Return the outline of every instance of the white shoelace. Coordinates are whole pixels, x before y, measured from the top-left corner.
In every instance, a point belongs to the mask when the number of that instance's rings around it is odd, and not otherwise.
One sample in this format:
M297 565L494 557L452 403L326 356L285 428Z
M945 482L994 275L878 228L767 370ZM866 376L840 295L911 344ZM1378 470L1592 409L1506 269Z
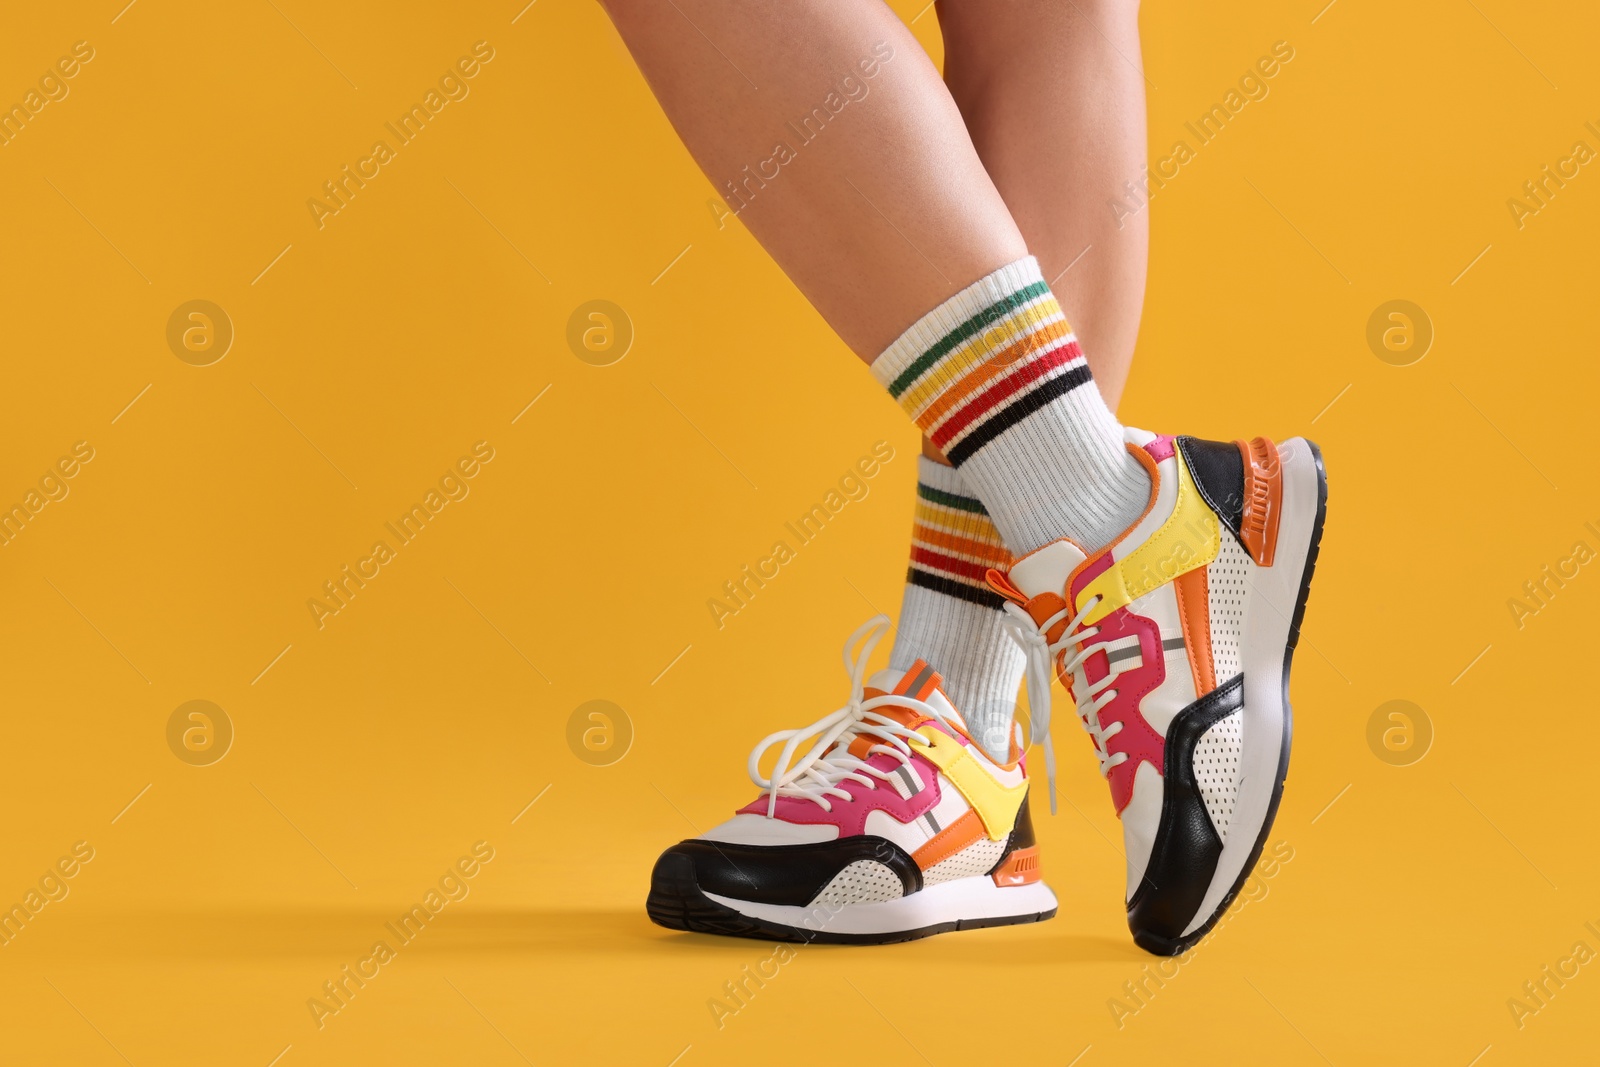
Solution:
M1046 636L1055 625L1069 618L1070 609L1064 608L1038 625L1022 607L1007 600L1002 624L1025 652L1025 675L1032 719L1032 741L1038 741L1044 749L1052 815L1056 812L1055 760L1051 738L1051 691L1054 663L1060 658L1062 671L1074 677L1073 692L1077 700L1080 718L1094 744L1102 776L1127 759L1127 753L1110 753L1105 745L1124 727L1120 721L1103 727L1098 715L1117 695L1117 689L1109 687L1117 675L1110 672L1099 683L1089 684L1082 668L1088 657L1099 650L1099 627L1083 625L1084 620L1101 598L1093 597L1070 619L1058 641L1050 642Z
M850 801L854 795L842 787L848 781L872 790L894 772L878 769L847 750L858 735L874 738L867 754L886 753L896 758L901 766L909 764L912 752L909 739L920 735L897 720L877 712L879 708L905 708L932 719L954 725L952 718L925 701L892 693L865 699L864 684L869 656L891 624L887 616L879 614L857 629L845 643L842 659L851 680L851 695L846 705L805 727L771 733L752 749L747 768L751 780L769 795L767 818L775 818L777 798L787 796L810 800L831 812L832 798ZM758 764L769 748L780 743L784 744L769 778L761 775ZM815 734L817 739L797 761L793 756L800 743ZM861 646L853 661L851 654L857 645Z

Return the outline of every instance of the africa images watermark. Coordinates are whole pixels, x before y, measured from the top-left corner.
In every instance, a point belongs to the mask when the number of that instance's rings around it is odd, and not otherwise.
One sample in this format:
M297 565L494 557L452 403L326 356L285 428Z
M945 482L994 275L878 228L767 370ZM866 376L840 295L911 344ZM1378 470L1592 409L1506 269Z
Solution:
M29 88L18 101L0 113L0 147L8 147L31 122L35 122L49 104L65 100L70 92L69 80L77 76L83 66L95 59L95 50L85 39L72 44L70 53L61 56L37 79L37 88Z
M1508 198L1506 206L1517 229L1522 231L1528 219L1540 213L1569 182L1579 176L1581 169L1596 158L1597 152L1586 140L1575 141L1566 155L1557 159L1553 165L1545 163L1537 176L1524 182L1522 188L1522 196ZM1583 127L1600 140L1600 130L1594 121L1587 121Z
M1568 583L1579 576L1582 567L1596 558L1596 551L1584 540L1576 540L1568 555L1558 559L1552 564L1545 564L1535 578L1525 581L1519 595L1507 599L1507 607L1518 630L1522 630L1528 620L1543 611ZM1600 541L1600 530L1594 522L1585 522L1584 529Z
M0 547L8 546L35 520L49 503L63 501L70 493L69 481L81 471L82 467L95 458L95 449L86 441L75 442L69 455L63 455L38 479L37 488L30 488L18 502L0 511Z
M1278 75L1283 67L1295 59L1295 50L1286 40L1272 44L1270 54L1261 56L1238 80L1236 88L1229 88L1220 101L1194 121L1184 122L1184 128L1196 139L1193 147L1184 139L1176 140L1166 155L1146 165L1142 181L1130 180L1123 182L1124 195L1108 198L1107 205L1120 230L1127 219L1139 213L1159 190L1181 173L1181 169L1197 157L1199 149L1211 143L1250 103L1265 100L1270 93L1269 81Z
M1270 891L1269 882L1296 856L1293 847L1286 841L1279 841L1262 855L1257 865L1241 887L1238 901L1203 938L1178 956L1163 958L1143 966L1138 976L1123 983L1121 995L1108 998L1107 1007L1118 1030L1125 1028L1127 1020L1147 1008L1162 988L1179 975L1182 967L1191 961L1195 952L1215 938L1226 925L1236 920L1248 905L1265 899Z
M69 880L75 877L85 865L95 859L95 849L86 841L81 840L73 844L70 853L61 856L16 903L0 914L0 947L7 947L30 924L35 922L49 903L63 901L70 892Z
M777 540L766 555L752 564L745 565L736 577L724 583L721 597L708 597L707 606L715 628L720 631L725 627L726 620L748 607L758 592L779 575L783 567L797 558L798 549L811 543L850 503L864 500L870 492L870 482L896 454L890 442L880 440L873 445L870 453L862 457L837 480L837 488L831 489L807 511L783 527L794 540L794 546L786 539Z
M774 943L772 951L753 965L745 964L736 978L724 981L720 996L708 998L707 1007L718 1030L724 1029L728 1020L736 1016L750 1006L755 996L780 974L781 968L794 960L800 949L813 942L806 940L800 944ZM808 906L800 926L814 935L825 931L834 918L844 910L844 904L825 901Z
M481 839L472 846L470 853L459 857L426 892L421 901L395 919L383 924L386 936L375 941L367 953L353 964L345 964L335 977L324 982L320 994L307 999L306 1005L318 1030L325 1028L327 1018L336 1015L349 1006L357 994L382 973L382 968L397 958L400 949L412 943L430 923L437 919L449 904L464 900L470 893L470 883L496 855L494 847Z
M395 139L393 147L385 138L375 141L367 156L358 159L354 165L345 164L337 176L323 183L324 200L314 197L307 199L307 207L317 230L324 230L327 217L339 214L367 184L380 174L383 167L398 157L398 150L412 142L450 103L465 100L470 93L469 80L476 77L483 67L495 58L495 50L484 40L473 44L470 55L462 56L438 78L437 88L430 87L419 103L415 103L395 121L385 123L385 128Z
M1585 940L1578 940L1573 945L1569 954L1542 968L1536 977L1524 982L1519 996L1508 998L1506 1005L1516 1029L1520 1030L1524 1028L1528 1019L1540 1013L1568 983L1577 977L1584 966L1596 958L1596 951ZM1584 930L1600 939L1600 929L1591 921L1584 924Z
M799 948L790 944L778 943L773 946L772 952L755 963L744 965L736 978L725 981L719 996L708 998L707 1006L718 1031L724 1029L728 1020L746 1009L760 990L764 989L767 983L777 977L781 968L796 957Z
M777 140L768 159L742 168L741 177L723 182L726 201L712 200L707 202L720 231L728 215L738 216L767 184L781 176L782 168L799 158L799 149L811 143L824 132L828 124L838 118L851 103L865 100L871 91L870 83L895 56L894 48L883 40L872 45L871 54L858 60L854 69L860 73L845 74L806 115L785 123L786 133L793 133L794 145L787 138Z
M421 500L393 521L385 522L384 527L394 539L394 546L384 539L375 541L367 555L358 559L354 565L345 564L335 578L323 582L323 596L308 598L307 607L318 630L324 629L327 619L341 613L367 584L382 574L382 568L397 558L399 549L413 542L450 503L465 500L472 490L469 484L496 455L494 448L484 439L473 444L470 454L461 456L437 481L437 488L430 488Z

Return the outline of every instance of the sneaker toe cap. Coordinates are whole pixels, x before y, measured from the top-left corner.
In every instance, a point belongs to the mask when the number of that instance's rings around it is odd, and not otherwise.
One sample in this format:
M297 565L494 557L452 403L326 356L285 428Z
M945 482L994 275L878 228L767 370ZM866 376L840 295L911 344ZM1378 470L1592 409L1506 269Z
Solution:
M840 871L855 861L870 860L883 864L900 877L906 894L921 888L921 873L907 852L886 839L862 834L833 841L779 845L751 845L697 838L684 841L667 850L657 861L652 876L652 890L684 890L688 879L698 891L738 900L779 905L805 906L811 903Z

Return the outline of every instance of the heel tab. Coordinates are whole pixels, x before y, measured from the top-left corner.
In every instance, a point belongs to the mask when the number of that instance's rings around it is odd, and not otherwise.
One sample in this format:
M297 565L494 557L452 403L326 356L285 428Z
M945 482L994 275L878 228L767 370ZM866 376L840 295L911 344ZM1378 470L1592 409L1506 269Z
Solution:
M1239 439L1234 442L1242 458L1243 478L1241 515L1238 532L1241 544L1259 566L1272 566L1275 555L1283 495L1281 458L1274 442L1263 437L1257 437L1248 442Z
M1008 574L995 568L989 568L986 573L985 579L990 588L1007 600L1020 606L1025 606L1029 598L1011 582Z

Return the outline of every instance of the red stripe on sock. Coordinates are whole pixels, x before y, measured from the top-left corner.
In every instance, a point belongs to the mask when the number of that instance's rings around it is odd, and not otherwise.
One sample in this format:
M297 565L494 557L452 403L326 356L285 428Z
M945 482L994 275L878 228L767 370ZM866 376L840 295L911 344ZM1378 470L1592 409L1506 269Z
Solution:
M911 553L912 561L947 573L961 576L986 587L986 576L989 566L976 564L929 550L920 546L913 546Z
M930 438L937 447L942 447L969 425L1051 371L1082 357L1081 350L1075 340L1019 368L975 397L951 416Z

